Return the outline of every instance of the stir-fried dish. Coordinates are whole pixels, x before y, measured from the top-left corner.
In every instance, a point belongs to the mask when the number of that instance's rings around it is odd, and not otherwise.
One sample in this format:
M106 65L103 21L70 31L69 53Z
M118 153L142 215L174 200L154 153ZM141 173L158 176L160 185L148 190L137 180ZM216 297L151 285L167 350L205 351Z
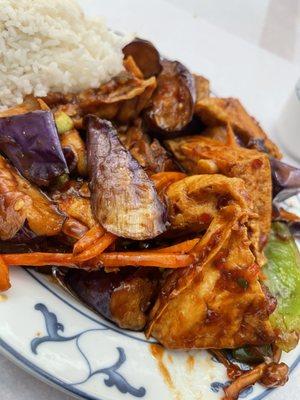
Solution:
M257 382L269 387L282 385L288 380L288 367L280 361L281 351L289 351L297 345L300 331L300 258L292 233L299 231L300 218L282 208L281 201L295 194L300 187L300 171L280 161L281 152L237 99L211 96L208 79L190 72L181 62L164 59L150 42L138 38L124 47L124 71L96 89L90 89L75 93L51 92L44 98L26 97L23 104L0 112L0 250L0 291L10 288L9 273L11 266L25 266L52 273L59 283L93 310L122 328L144 332L169 349L209 349L226 366L231 383L225 390L224 399L235 399L244 388ZM247 370L239 369L238 361L250 365Z

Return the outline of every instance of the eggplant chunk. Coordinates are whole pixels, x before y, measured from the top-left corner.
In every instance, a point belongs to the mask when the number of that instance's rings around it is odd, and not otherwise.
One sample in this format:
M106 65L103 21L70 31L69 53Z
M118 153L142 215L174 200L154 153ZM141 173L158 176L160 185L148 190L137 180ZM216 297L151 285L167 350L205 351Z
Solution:
M88 166L90 178L92 208L96 220L108 231L122 237L138 240L154 238L166 230L166 211L165 207L159 198L153 183L143 169L121 143L112 124L93 115L89 115L85 120L88 137L87 149L88 155Z
M128 270L115 273L107 273L102 270L99 271L89 272L73 269L68 271L64 278L64 282L68 288L84 302L102 316L115 323L122 328L133 330L142 330L146 324L147 316L147 312L152 302L158 283L158 279L153 274L158 271L136 270Z
M123 48L123 53L125 57L132 56L136 64L143 74L146 79L152 76L157 76L161 72L162 68L159 53L152 43L146 40L136 38L128 44Z
M300 192L300 169L287 164L281 161L274 159L270 159L272 174L273 192L273 196L277 202L282 201Z
M151 103L146 112L146 117L151 129L167 135L171 133L181 131L192 119L194 111L194 107L196 96L195 81L193 76L184 65L176 61L170 61L162 60L163 69L157 79L157 88L153 95Z
M24 177L39 186L49 186L53 180L63 174L68 173L68 168L62 151L52 113L49 111L34 111L25 114L10 116L11 117L0 118L0 149Z

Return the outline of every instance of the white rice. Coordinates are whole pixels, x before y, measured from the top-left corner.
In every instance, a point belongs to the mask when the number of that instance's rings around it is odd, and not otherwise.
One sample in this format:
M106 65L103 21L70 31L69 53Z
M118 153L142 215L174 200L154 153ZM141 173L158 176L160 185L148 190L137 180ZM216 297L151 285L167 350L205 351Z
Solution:
M85 16L75 0L0 0L0 107L3 108L21 103L25 95L45 96L49 91L76 92L86 88L94 88L107 81L122 70L122 48L126 39L109 31L102 19L92 19Z

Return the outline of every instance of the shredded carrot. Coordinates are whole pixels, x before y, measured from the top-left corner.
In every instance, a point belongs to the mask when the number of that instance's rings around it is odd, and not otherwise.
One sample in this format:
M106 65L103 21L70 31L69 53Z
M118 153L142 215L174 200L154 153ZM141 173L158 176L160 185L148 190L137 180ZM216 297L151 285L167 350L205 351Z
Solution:
M118 252L104 253L100 255L97 259L104 267L111 268L130 266L150 267L171 268L182 268L186 267L190 265L194 262L195 258L193 256L184 254L162 253L148 251L142 252Z
M91 247L86 249L82 252L79 254L74 256L74 262L83 262L89 260L98 256L108 247L115 241L117 237L113 234L109 233L105 233L102 237L100 237L97 241L93 243Z
M8 267L4 260L3 259L1 255L0 258L0 292L8 290L10 288L9 273Z
M151 179L154 183L158 192L162 191L162 190L167 188L169 185L186 177L186 174L185 174L181 172L162 172L151 175Z
M89 230L85 233L85 235L80 238L75 244L73 250L73 255L77 255L89 248L96 242L105 234L105 230L99 225L95 225Z
M179 243L168 247L156 249L155 248L155 252L160 253L172 253L185 254L190 252L198 242L199 242L200 238L196 238L194 239L193 239L185 241ZM154 250L148 250L153 252Z
M47 253L35 252L37 253L3 254L2 257L4 262L11 266L50 266L55 265L57 266L76 267L73 258L73 254L61 253Z
M36 101L37 101L39 105L41 110L46 111L50 111L50 109L46 103L40 98L37 98Z
M123 64L125 68L127 71L132 73L135 77L139 79L144 79L143 74L135 62L133 57L130 55L123 60Z
M102 267L113 268L131 266L144 267L175 268L183 268L189 266L195 261L195 256L187 254L161 253L148 251L140 252L117 252L103 253L89 261L88 267L97 269ZM2 255L4 262L11 266L30 266L34 267L49 266L60 266L78 268L83 260L82 259L78 260L81 254L75 258L73 254L61 253L38 253L12 254L8 254ZM116 239L111 236L110 240L112 241ZM107 246L109 240L105 240Z

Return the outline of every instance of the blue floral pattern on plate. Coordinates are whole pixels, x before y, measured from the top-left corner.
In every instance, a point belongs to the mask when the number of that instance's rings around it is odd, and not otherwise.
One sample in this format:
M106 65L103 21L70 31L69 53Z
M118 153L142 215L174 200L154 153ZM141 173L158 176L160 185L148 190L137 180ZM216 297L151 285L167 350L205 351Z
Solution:
M44 304L40 303L35 305L35 309L41 312L45 320L46 334L43 336L34 338L31 342L31 352L37 355L39 346L45 343L54 342L64 342L75 341L77 350L82 356L87 368L87 374L86 378L78 382L73 383L73 386L78 386L85 383L94 376L104 374L106 377L103 382L107 387L111 387L115 386L121 393L128 393L137 398L145 397L146 391L144 387L134 388L118 370L126 361L126 356L124 348L120 347L117 347L118 355L118 360L111 365L105 368L97 369L93 371L90 361L79 344L79 339L84 335L90 332L97 332L110 329L106 327L86 330L78 333L78 334L70 336L64 336L59 332L64 332L64 325L58 321L56 314L50 312Z

